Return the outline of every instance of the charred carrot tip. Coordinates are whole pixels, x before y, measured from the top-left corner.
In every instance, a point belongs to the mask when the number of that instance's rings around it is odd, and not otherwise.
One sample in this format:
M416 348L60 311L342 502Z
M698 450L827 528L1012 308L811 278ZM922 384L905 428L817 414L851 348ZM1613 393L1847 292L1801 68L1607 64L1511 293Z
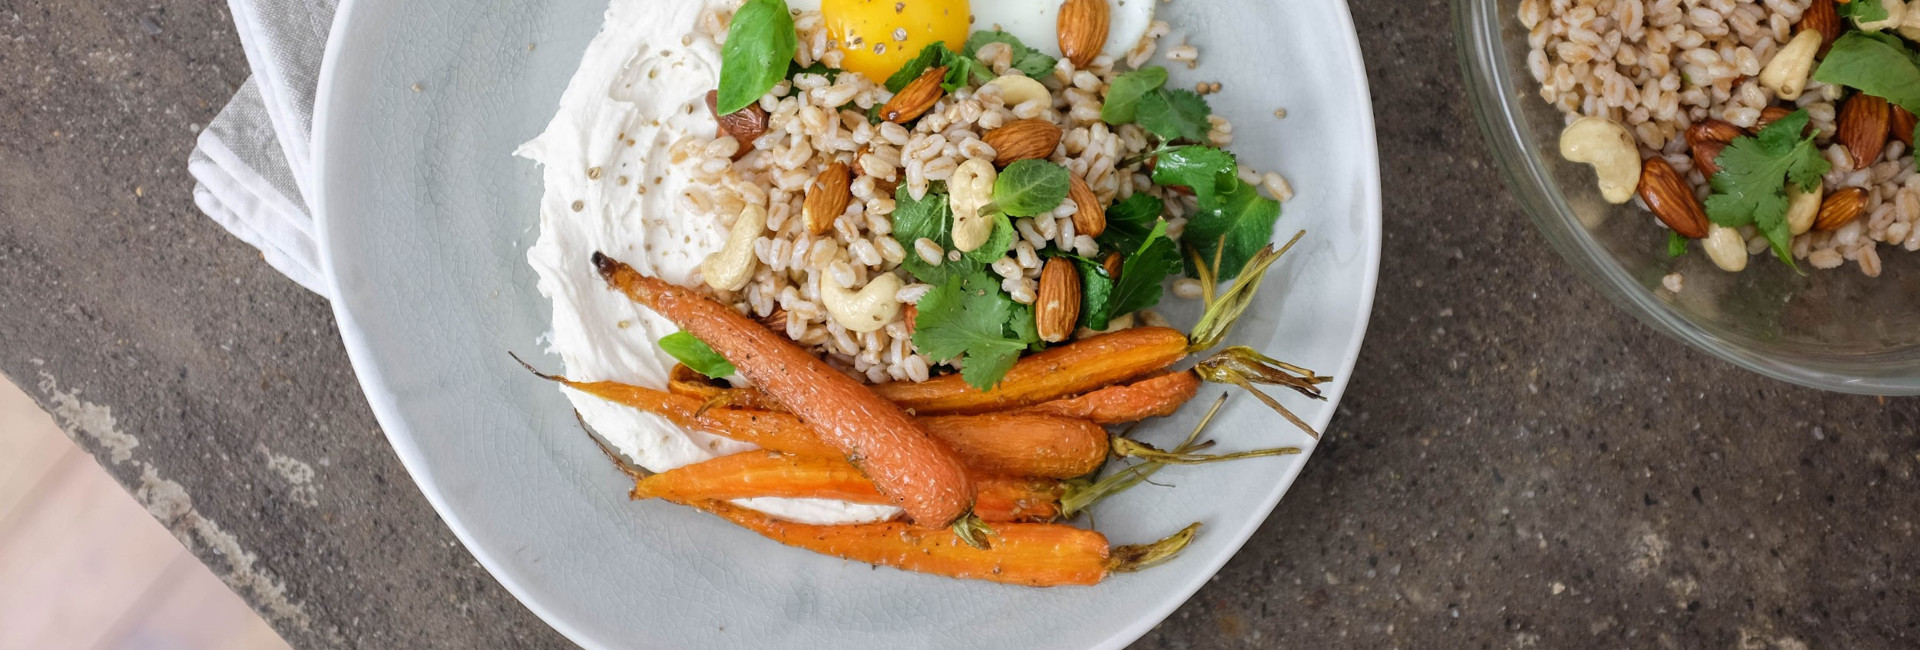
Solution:
M623 265L600 252L596 251L592 256L591 261L599 275L604 279L610 279Z

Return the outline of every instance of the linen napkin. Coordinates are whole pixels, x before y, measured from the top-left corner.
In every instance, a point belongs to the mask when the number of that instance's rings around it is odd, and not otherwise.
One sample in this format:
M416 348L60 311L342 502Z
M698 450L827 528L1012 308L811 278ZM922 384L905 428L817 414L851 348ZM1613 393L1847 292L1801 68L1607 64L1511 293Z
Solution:
M200 134L187 168L196 181L195 205L232 234L259 250L270 265L306 288L326 297L328 284L321 271L311 210L312 156L312 121L319 71L338 0L229 0L229 6L253 75Z

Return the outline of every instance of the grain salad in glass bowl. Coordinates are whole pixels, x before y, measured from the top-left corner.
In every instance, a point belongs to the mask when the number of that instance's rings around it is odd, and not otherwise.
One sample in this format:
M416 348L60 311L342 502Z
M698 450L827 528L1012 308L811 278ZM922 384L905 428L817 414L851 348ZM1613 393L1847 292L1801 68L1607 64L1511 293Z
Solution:
M794 547L905 570L1033 586L1089 584L1166 560L1192 540L1197 523L1148 545L1112 547L1100 533L1065 523L1093 503L1143 482L1160 467L1300 453L1292 447L1216 452L1201 425L1183 443L1162 450L1110 430L1181 410L1207 381L1238 386L1312 436L1312 428L1255 385L1271 385L1317 399L1327 378L1245 347L1219 348L1274 264L1304 233L1275 243L1274 229L1292 189L1280 174L1246 168L1228 151L1234 127L1207 104L1220 82L1175 89L1156 57L1191 67L1200 55L1192 44L1161 45L1171 26L1152 17L1155 3L1069 0L1060 4L953 0L728 1L615 0L546 131L518 152L542 165L545 184L540 238L527 255L554 307L550 347L566 364L557 381L604 452L636 481L632 496L690 505ZM1197 301L1203 314L1188 333L1175 329L1154 310L1167 299Z
M1920 394L1920 257L1904 254L1913 235L1914 178L1910 128L1902 128L1901 75L1914 74L1905 4L1774 0L1580 0L1456 0L1456 23L1474 108L1499 168L1540 233L1599 293L1661 332L1754 372L1821 389L1872 394ZM1888 97L1884 130L1872 128L1878 101ZM1891 27L1871 19L1878 8L1901 20ZM1868 124L1844 128L1848 112L1869 116ZM1886 66L1856 65L1891 53Z
M1915 174L1913 110L1920 110L1920 58L1911 39L1920 38L1920 11L1909 12L1901 0L1705 0L1523 0L1516 16L1529 31L1528 69L1539 86L1539 97L1567 116L1560 151L1568 160L1592 164L1608 200L1619 203L1635 200L1668 228L1671 254L1684 255L1693 239L1721 270L1742 272L1749 256L1770 252L1784 264L1831 270L1851 262L1863 275L1880 277L1882 251L1920 251L1920 175ZM1670 291L1684 291L1683 277L1676 273L1662 280Z

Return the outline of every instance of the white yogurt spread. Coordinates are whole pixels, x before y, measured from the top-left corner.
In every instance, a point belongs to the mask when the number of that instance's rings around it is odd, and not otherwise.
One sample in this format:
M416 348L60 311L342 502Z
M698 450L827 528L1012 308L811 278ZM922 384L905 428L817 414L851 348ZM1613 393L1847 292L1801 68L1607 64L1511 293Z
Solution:
M664 390L674 359L659 349L656 341L679 330L674 324L607 288L589 261L597 250L667 282L689 286L700 262L724 243L726 233L716 224L687 219L676 207L686 183L669 161L667 149L687 133L713 134L717 126L704 104L705 93L718 85L720 51L715 41L695 33L695 22L709 2L664 0L612 0L601 32L590 44L547 130L515 152L542 165L545 191L541 206L541 235L527 257L539 276L539 289L554 303L550 350L563 359L568 378L581 381L615 381ZM662 471L754 448L703 432L683 430L663 418L563 388L584 419L621 452L648 470ZM736 501L740 505L802 523L837 524L884 520L898 513L896 508L829 500L764 498Z

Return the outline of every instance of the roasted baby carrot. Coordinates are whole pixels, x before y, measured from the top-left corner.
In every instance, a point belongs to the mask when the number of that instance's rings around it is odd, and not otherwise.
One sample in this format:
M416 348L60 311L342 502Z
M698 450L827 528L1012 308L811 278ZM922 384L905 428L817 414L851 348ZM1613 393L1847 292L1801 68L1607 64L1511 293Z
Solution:
M884 505L890 503L864 475L846 461L830 458L809 458L763 451L749 451L639 478L630 496L636 500L657 498L681 503L767 497L833 499L862 504ZM1059 515L1066 487L1057 479L986 476L973 479L978 491L974 513L986 522L1051 521Z
M689 504L781 543L848 560L949 577L1039 587L1097 584L1110 575L1141 570L1172 558L1192 540L1200 524L1193 525L1158 543L1112 549L1103 534L1064 525L1007 523L993 524L986 549L972 547L950 530L893 522L857 525L825 526L785 522L758 512L714 501Z
M1090 421L1042 415L987 415L918 418L918 422L962 460L965 466L979 473L1054 478L1075 478L1098 470L1111 450L1107 431ZM615 382L576 382L563 377L544 374L527 367L537 376L600 398L665 417L681 427L697 429L773 451L811 457L844 458L835 447L825 444L814 430L789 413L709 407L703 400Z
M786 407L858 467L916 523L942 528L961 519L971 510L974 491L961 460L904 411L781 336L728 307L692 291L642 274L596 251L592 259L598 274L613 288L662 315L702 341L738 368L740 373Z
M1076 397L1057 400L1012 411L1016 414L1051 415L1087 420L1102 425L1124 424L1172 415L1196 395L1202 383L1198 376L1190 372L1177 372L1138 381L1131 384L1110 386Z
M676 364L669 374L669 393L698 398L706 405L743 409L786 412L786 408L775 402L763 392L753 389L735 389L722 385L682 364Z

